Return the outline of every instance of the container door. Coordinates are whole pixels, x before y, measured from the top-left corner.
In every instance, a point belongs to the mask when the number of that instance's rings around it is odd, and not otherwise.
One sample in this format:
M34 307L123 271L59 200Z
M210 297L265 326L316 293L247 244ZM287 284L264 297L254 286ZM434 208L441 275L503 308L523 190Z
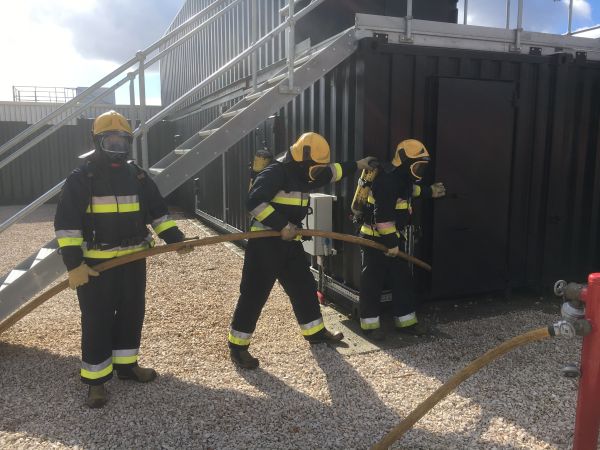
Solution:
M436 148L433 149L436 179L445 183L449 197L434 202L434 221L432 259L432 297L442 297L479 293L504 289L508 286L508 258L509 200L511 176L511 154L513 146L514 103L514 86L513 82L505 82L442 78L439 80Z

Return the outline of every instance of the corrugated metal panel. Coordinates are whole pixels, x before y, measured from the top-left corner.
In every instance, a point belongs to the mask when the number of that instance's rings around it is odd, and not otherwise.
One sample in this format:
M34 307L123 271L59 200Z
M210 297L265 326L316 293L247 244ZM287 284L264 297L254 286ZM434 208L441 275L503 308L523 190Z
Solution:
M437 123L439 80L446 79L510 84L515 86L510 98L503 99L514 105L515 118L511 123L512 147L506 150L510 156L510 175L502 182L509 185L509 205L507 237L506 263L507 271L506 288L549 286L557 278L583 279L587 272L600 269L600 157L600 64L593 62L575 62L561 55L553 58L439 49L383 44L372 39L362 42L358 53L314 85L281 112L285 125L285 133L277 148L283 151L302 131L313 130L323 134L331 143L333 159L352 160L368 154L388 159L396 142L413 136L426 142L435 158L437 149L448 145L436 141L441 124ZM249 176L246 166L255 147L251 137L227 152L227 223L237 228L246 229L244 194ZM359 252L355 247L337 244L340 254L329 259L328 272L333 278L354 288L359 286ZM442 228L450 224L439 223L433 205L424 203L416 206L416 219L423 227L424 233L418 255L430 262L435 251L433 223ZM350 202L356 178L337 184L331 192L338 196L334 212L334 226L339 232L354 233L354 227L348 218ZM222 165L221 161L202 173L199 178L212 177L206 192L214 188L215 195L200 196L199 208L222 219ZM455 248L447 264L460 264L461 254L469 253L463 248ZM428 289L430 279L419 272L421 287ZM453 291L442 287L435 295L442 297L453 295ZM474 283L464 292L479 292L483 287ZM483 205L473 204L472 213L475 217ZM190 133L198 126L188 122L186 126ZM461 137L468 147L469 135ZM478 189L476 179L470 188ZM494 154L486 157L493 164ZM473 127L491 125L472 123ZM183 123L175 123L178 131ZM470 161L455 161L460 165ZM438 167L441 172L450 168Z
M236 56L251 44L250 1L244 1L196 35L186 43L164 58L161 63L161 81L162 103L166 105L174 101ZM287 0L259 0L259 38L281 23L282 19L278 10L287 4ZM187 101L184 106L188 106L202 97L250 75L250 60L240 63L221 78L215 81L201 93ZM259 49L259 70L283 58L285 49L283 33L278 38ZM171 29L177 26L212 3L212 0L188 0L172 24ZM210 12L207 18L215 13Z
M0 102L0 122L24 122L28 124L34 124L59 108L63 104L51 103L8 102ZM139 107L134 107L127 105L93 105L83 111L75 118L68 122L69 125L75 125L78 118L86 118L95 117L107 111L112 109L122 114L129 119L140 121ZM161 106L147 106L146 113L146 119L153 116L160 111ZM50 124L55 124L59 122L63 116L65 118L68 113L60 116L51 121Z
M61 181L76 167L82 162L77 157L93 147L91 137L92 119L78 119L76 125L65 125L26 153L0 170L0 205L23 204L28 204ZM150 130L148 141L151 162L156 161L172 150L172 125L167 122L161 122ZM0 121L0 145L9 140L27 127L27 123ZM41 132L48 128L43 128Z

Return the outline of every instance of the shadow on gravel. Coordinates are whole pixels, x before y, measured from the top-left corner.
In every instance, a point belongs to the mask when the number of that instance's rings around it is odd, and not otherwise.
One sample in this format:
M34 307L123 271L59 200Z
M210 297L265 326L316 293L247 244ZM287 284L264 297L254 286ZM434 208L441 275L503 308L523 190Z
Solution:
M102 410L91 410L84 406L85 389L78 377L79 359L74 357L61 357L38 349L0 343L0 441L5 448L24 447L48 447L58 444L85 448L238 449L299 449L308 448L331 449L364 449L370 447L382 433L385 424L393 425L399 419L378 397L367 382L346 361L344 357L325 345L312 346L310 350L327 379L331 402L325 392L323 401L292 388L282 380L263 370L238 372L242 388L238 390L216 389L184 381L169 375L161 375L155 383L143 385L113 379L108 385L111 402ZM461 436L445 435L440 438L446 445L421 447L413 445L407 448L448 449L463 441ZM244 380L259 391L249 393L243 388ZM436 438L419 432L426 443L436 442ZM496 446L503 450L514 450L508 446Z

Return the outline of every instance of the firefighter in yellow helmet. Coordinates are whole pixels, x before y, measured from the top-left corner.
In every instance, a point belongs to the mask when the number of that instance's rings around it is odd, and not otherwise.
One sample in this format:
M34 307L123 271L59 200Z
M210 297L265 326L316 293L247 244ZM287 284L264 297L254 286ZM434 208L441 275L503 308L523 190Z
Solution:
M380 326L380 300L384 282L389 279L392 289L392 304L395 327L398 331L415 335L426 334L428 330L416 317L416 296L413 278L407 262L397 257L404 240L403 230L409 222L412 211L411 202L413 197L438 198L445 195L444 183L435 183L430 186L423 186L419 184L430 161L430 155L423 143L413 138L398 143L391 162L380 164L377 175L370 186L371 192L366 203L363 216L364 221L360 229L361 236L383 244L389 249L387 254L366 247L361 249L362 254L359 305L361 330L373 340L383 340L385 336Z
M81 380L89 386L87 403L90 408L102 407L107 402L107 394L103 384L112 378L114 368L120 378L149 383L157 376L155 370L138 366L138 356L145 306L146 260L136 261L99 273L92 269L94 265L112 258L142 251L154 245L154 240L146 225L151 224L158 236L169 244L184 240L183 234L169 217L167 207L155 184L142 169L127 160L132 141L132 131L125 117L112 110L95 118L92 132L95 149L86 155L84 162L69 175L61 192L54 223L60 252L68 271L69 286L77 291L81 313L82 337L82 355Z
M274 284L278 279L290 298L302 335L311 343L340 341L344 336L340 333L332 333L325 328L317 297L317 288L309 267L298 232L309 207L309 192L338 181L360 169L367 168L374 158L365 158L358 161L331 163L329 145L325 138L313 131L301 135L283 156L269 165L257 175L248 194L247 207L252 217L250 231L278 230L282 237L249 240L246 250L239 296L228 337L231 360L243 369L256 369L260 362L248 352L248 348L259 317Z

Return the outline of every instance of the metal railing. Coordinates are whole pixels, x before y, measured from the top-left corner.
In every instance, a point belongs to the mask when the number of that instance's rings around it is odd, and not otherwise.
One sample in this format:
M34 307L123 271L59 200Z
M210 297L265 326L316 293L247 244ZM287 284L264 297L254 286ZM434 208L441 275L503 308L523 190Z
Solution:
M13 102L35 102L58 103L65 103L74 98L77 94L77 88L61 87L21 86L13 86Z
M263 36L258 40L258 0L217 0L185 21L146 49L138 52L134 57L73 99L65 104L0 147L0 156L10 150L54 119L66 114L59 122L29 141L0 162L0 168L5 166L51 134L69 120L88 107L98 98L111 93L129 81L130 85L130 102L135 105L134 79L138 77L140 101L140 125L134 130L133 157L137 159L137 138L140 138L142 150L142 166L148 170L148 154L147 133L149 129L175 110L184 102L244 59L250 56L253 85L256 89L257 71L258 67L256 50L288 28L288 67L289 89L293 91L294 51L294 32L295 22L309 13L325 0L314 0L299 12L294 13L294 1L289 1L289 14L286 20ZM243 1L251 1L252 12L251 23L252 42L249 47L149 119L145 120L145 70L191 38L200 31L231 10ZM28 215L59 192L64 180L1 224L0 233L17 221ZM224 7L182 36L176 37L180 33L190 27L203 16L220 5ZM138 71L131 71L109 88L101 88L107 83L121 75L137 63ZM168 46L146 62L147 57L164 44ZM100 89L104 89L101 95L93 95Z

